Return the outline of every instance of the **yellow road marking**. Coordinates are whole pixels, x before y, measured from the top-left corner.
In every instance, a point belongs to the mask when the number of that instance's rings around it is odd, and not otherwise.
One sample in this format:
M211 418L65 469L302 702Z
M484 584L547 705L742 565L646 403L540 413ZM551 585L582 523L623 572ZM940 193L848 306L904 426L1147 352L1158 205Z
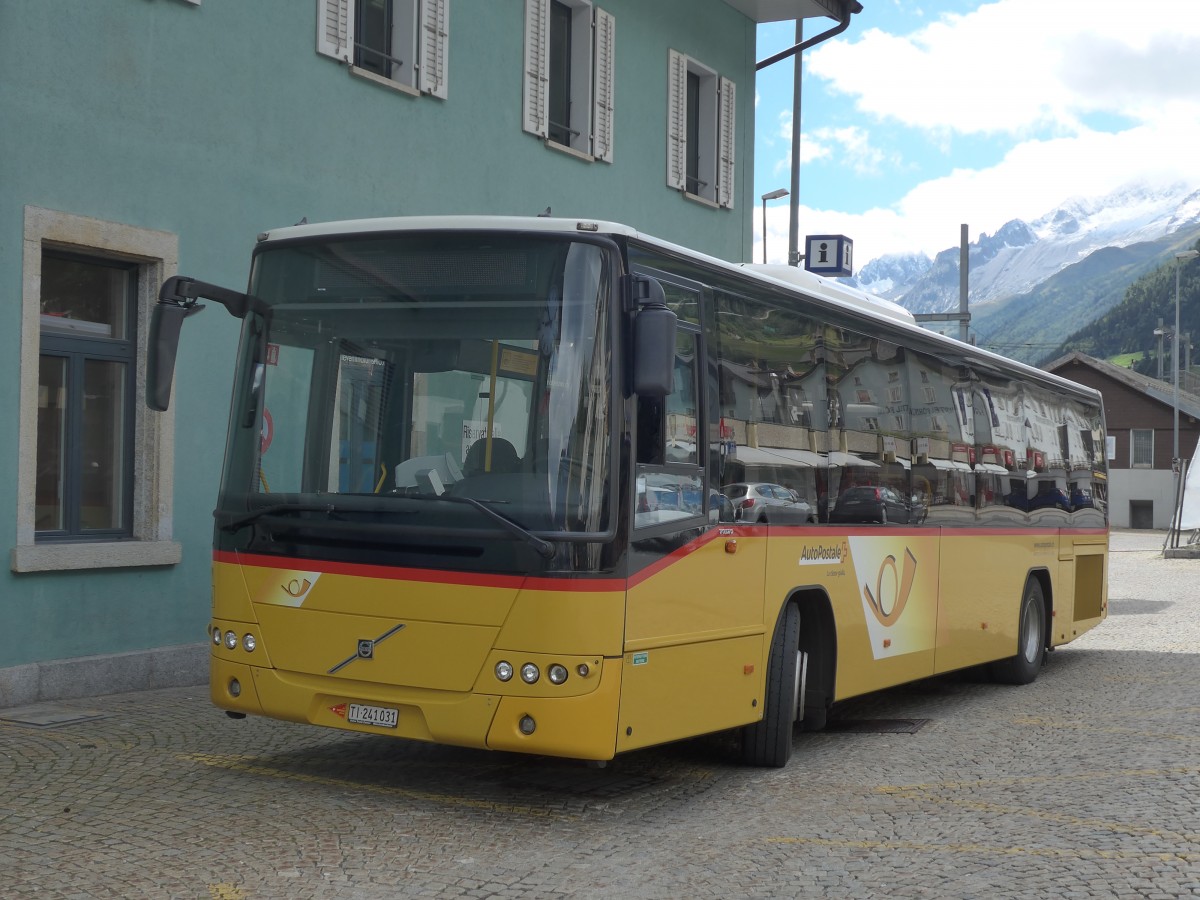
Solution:
M211 767L266 777L343 788L350 788L407 799L445 805L542 818L576 820L579 816L548 809L417 790L358 782L344 779L293 772L253 763L243 757L214 754L182 754L180 758Z
M1186 766L1157 769L1135 769L1088 772L1065 775L1046 775L1012 776L964 781L935 782L912 785L886 785L875 788L875 792L906 799L950 805L982 812L1017 815L1070 825L1107 830L1111 832L1154 837L1193 844L1200 844L1200 835L1097 818L1087 818L1030 807L1009 806L971 799L962 799L946 796L938 796L938 792L952 792L962 790L977 791L981 788L997 786L1033 785L1050 782L1070 782L1100 779L1109 780L1124 778L1146 779L1182 775L1200 775L1200 767ZM1178 854L1167 854L1172 859Z
M1014 846L1000 846L972 843L952 843L944 844L904 841L841 840L837 839L793 837L774 837L767 839L768 843L810 845L842 849L906 851L1045 857L1077 859L1102 859L1156 861L1167 862L1178 861L1191 862L1200 861L1200 853L1162 852L1137 852L1083 848L1045 848Z
M1097 727L1086 721L1079 721L1057 720L1028 716L1023 716L1011 720L1013 724L1065 729L1084 730L1100 734L1112 734L1128 736L1138 736L1151 738L1184 741L1195 741L1200 740L1200 735L1194 734L1166 734L1156 731L1148 731L1131 728L1111 727ZM1170 710L1171 715L1178 715L1183 710Z
M1066 781L1082 781L1100 779L1163 777L1177 775L1200 775L1200 766L1182 766L1162 768L1103 770L1057 775L1006 776L968 780L921 783L909 785L882 785L875 788L875 793L902 794L913 792L926 792L939 789L977 789L984 786L997 785L1005 786Z
M227 883L209 884L209 892L212 900L244 900L247 896L242 890L235 885Z

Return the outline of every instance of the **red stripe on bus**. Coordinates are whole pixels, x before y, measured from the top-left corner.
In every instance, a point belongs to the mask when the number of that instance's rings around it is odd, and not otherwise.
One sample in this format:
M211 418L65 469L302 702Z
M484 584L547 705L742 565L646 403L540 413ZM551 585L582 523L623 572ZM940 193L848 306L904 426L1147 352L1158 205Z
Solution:
M626 583L624 578L568 578L489 574L339 562L248 554L226 551L214 551L213 558L215 562L262 568L289 569L350 576L447 584L515 589L531 587L541 590L569 590L589 592L625 591Z
M1060 536L1108 536L1107 528L985 528L936 526L907 528L891 527L843 527L739 525L730 527L714 527L634 573L627 578L582 577L573 578L488 574L290 558L240 553L232 551L213 551L214 562L254 567L281 569L287 568L331 574L469 586L589 592L621 591L646 581L715 540L742 537L766 537L768 533L778 537L826 539L832 537L898 536L909 537L931 536L933 531L941 531L941 537Z

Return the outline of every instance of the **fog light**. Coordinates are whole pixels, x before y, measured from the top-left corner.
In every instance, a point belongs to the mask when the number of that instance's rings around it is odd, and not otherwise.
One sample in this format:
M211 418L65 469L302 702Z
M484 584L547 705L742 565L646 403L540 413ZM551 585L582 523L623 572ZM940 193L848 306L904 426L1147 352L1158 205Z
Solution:
M519 728L522 734L527 735L533 734L536 729L536 724L533 718L528 715L524 715L519 722Z
M566 681L568 677L568 670L563 666L559 664L552 664L548 670L548 677L551 682L556 685L560 685Z
M506 661L499 661L495 667L495 676L502 682L508 682L513 677L514 671L512 665Z
M257 644L255 636L250 633L246 633L242 639L242 645L245 651L252 652L256 649Z
M537 682L540 677L540 672L537 666L531 663L525 663L521 669L521 676L524 682L531 685Z
M580 677L587 677L590 672L589 666L585 663L580 663L577 668L577 672Z
M228 689L231 696L235 698L239 697L241 692L241 688L239 680L236 678L231 678Z
M236 649L238 641L238 638L235 632L231 631L226 631L224 638L225 647L230 650Z
M222 634L219 627L213 627L211 631L211 635L214 645L220 646L222 639Z

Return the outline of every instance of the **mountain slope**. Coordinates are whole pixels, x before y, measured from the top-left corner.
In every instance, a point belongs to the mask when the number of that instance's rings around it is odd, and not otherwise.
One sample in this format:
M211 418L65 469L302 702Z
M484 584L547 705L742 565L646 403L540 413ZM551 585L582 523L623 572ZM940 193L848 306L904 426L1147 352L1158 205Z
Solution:
M1162 186L1134 181L1105 196L1094 198L1073 198L1030 223L1012 219L993 235L981 234L969 247L969 290L973 308L1031 292L1048 279L1102 249L1155 241L1175 232L1200 226L1200 189L1182 182ZM927 267L919 256L886 257L869 262L854 279L846 279L856 287L893 299L917 313L952 311L958 307L958 247L942 250Z
M1172 255L1176 250L1193 249L1200 240L1200 233L1193 232L1191 239L1172 247L1166 255L1157 259L1160 264L1130 284L1119 304L1094 321L1073 333L1048 356L1055 357L1071 350L1077 350L1102 359L1125 353L1147 351L1146 361L1152 366L1151 357L1157 352L1158 338L1153 334L1161 319L1169 330L1174 326L1176 291L1176 267L1179 265L1180 331L1200 338L1200 262L1194 260L1178 264Z
M1178 244L1178 237L1172 236L1153 242L1145 242L1123 247L1105 247L1055 274L1027 293L1011 297L1004 301L972 307L972 324L978 345L1032 364L1057 356L1063 337L1079 325L1091 322L1121 303L1128 286L1147 272L1157 269Z

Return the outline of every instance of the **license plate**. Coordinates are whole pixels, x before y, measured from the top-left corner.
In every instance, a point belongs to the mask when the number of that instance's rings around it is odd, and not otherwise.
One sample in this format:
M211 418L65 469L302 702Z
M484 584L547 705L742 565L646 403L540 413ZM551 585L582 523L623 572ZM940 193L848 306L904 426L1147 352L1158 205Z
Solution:
M351 723L390 728L396 728L398 723L398 709L351 703L348 709L347 720Z

